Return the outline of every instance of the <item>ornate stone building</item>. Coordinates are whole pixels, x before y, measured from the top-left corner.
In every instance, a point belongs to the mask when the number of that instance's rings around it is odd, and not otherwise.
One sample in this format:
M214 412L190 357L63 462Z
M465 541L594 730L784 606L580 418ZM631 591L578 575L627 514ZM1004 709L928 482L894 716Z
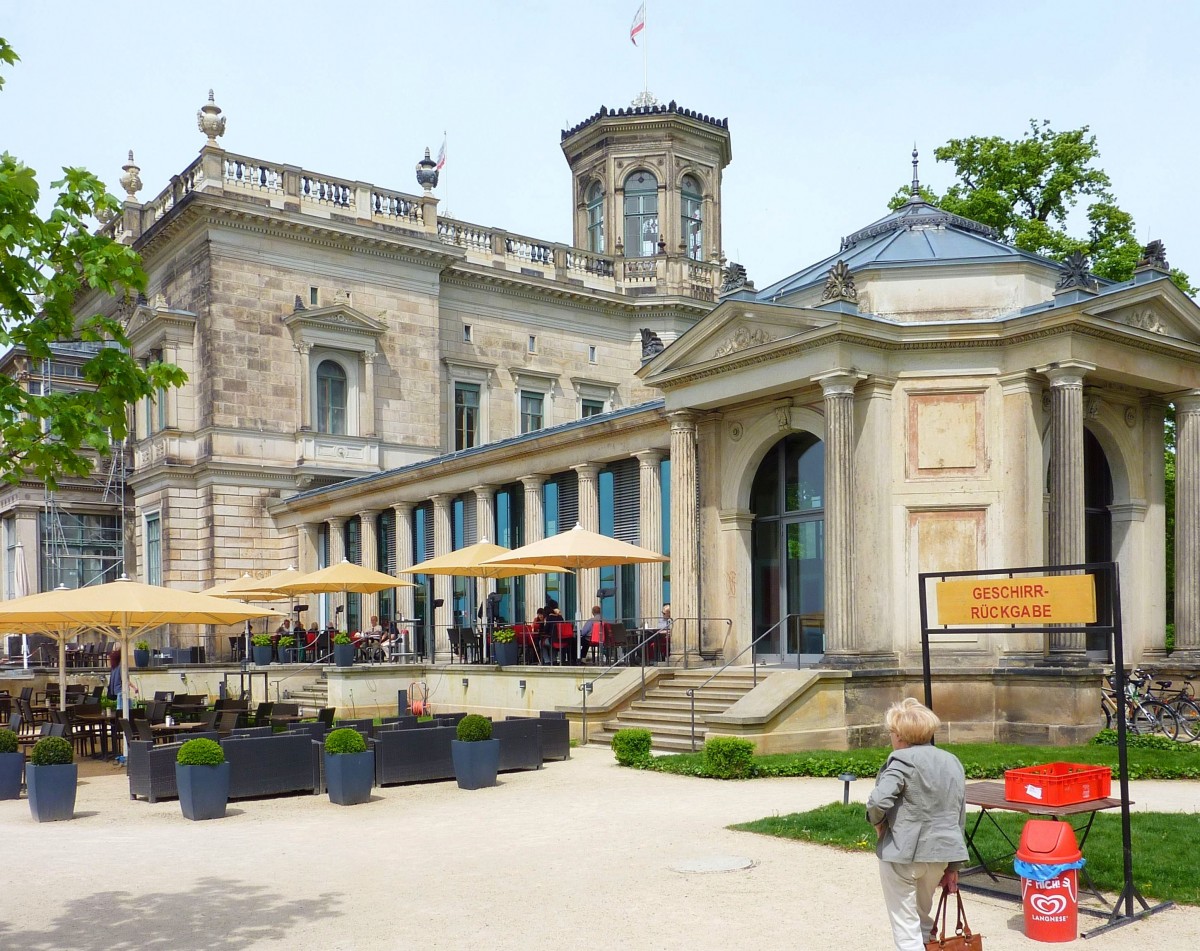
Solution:
M655 618L662 600L672 601L680 653L736 657L757 637L759 656L779 663L909 675L919 657L917 572L1117 560L1129 657L1162 655L1165 617L1163 409L1178 406L1177 646L1200 651L1197 555L1200 541L1200 309L1169 281L1161 245L1151 245L1131 282L1098 281L1080 259L1063 265L1007 246L983 227L912 198L899 210L843 239L839 251L760 291L721 255L721 174L732 158L727 123L671 106L600 112L562 135L571 174L573 243L565 246L439 216L429 155L417 166L422 194L409 194L228 152L216 143L225 122L211 100L199 117L209 139L197 159L150 202L138 202L131 158L124 218L109 225L144 256L151 290L132 318L135 352L182 365L190 383L139 410L134 466L138 574L148 573L145 539L160 530L163 580L199 588L250 571L316 567L345 557L391 571L483 538L514 546L579 523L671 554L670 568L609 570L502 583L503 614L525 618L549 595L581 615L603 589L608 617ZM418 617L441 633L471 611L483 593L442 578L348 604L351 627L375 612ZM1040 637L935 635L936 662L981 677L1045 661ZM1069 669L1106 656L1101 639L1065 633L1049 639L1050 662ZM1035 722L1038 716L1012 705L1010 720Z

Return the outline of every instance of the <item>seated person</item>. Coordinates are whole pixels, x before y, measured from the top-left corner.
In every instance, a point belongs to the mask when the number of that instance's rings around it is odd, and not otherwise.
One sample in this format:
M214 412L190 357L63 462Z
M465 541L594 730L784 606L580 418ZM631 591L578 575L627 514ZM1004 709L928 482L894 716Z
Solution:
M603 629L602 608L597 605L592 607L591 616L583 625L580 631L580 636L582 651L580 662L586 664L589 653L594 650L597 662L600 660L600 651L603 644Z

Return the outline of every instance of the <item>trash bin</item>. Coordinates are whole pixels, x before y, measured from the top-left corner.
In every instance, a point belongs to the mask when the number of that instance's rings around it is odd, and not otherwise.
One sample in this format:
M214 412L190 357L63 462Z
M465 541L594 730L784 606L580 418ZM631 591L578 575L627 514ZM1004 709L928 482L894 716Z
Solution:
M1015 871L1020 876L1026 935L1031 939L1046 942L1072 941L1078 937L1078 870L1084 863L1072 827L1066 822L1030 819L1023 828L1014 864Z

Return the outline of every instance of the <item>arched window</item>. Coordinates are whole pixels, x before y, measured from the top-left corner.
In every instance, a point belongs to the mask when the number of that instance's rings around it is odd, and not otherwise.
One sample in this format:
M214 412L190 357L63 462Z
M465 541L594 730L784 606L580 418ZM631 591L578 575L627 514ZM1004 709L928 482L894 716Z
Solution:
M701 260L703 255L703 238L702 197L699 183L693 176L689 175L683 178L681 185L681 232L688 257L694 260Z
M590 187L587 194L587 215L588 249L593 252L600 253L605 252L605 242L603 200L604 195L602 186L597 182Z
M625 257L648 257L656 254L659 231L657 197L658 184L654 175L642 169L630 175L625 182L624 191Z
M342 366L334 360L323 360L317 368L317 411L316 428L318 432L345 436L347 432L347 376Z

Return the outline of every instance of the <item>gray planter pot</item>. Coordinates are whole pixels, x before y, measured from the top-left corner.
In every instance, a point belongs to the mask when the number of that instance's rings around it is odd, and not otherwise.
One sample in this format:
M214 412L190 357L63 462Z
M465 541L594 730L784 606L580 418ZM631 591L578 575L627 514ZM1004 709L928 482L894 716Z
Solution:
M261 666L265 666L270 664L272 660L272 648L270 645L264 646L253 645L252 650L253 660L256 665Z
M78 772L77 764L70 764L37 766L32 764L26 766L27 791L31 812L35 820L42 822L69 820L73 818L76 796Z
M520 645L515 642L508 643L493 643L493 651L496 663L501 666L508 666L517 664L519 660L520 649Z
M227 762L216 766L176 764L176 781L182 813L187 819L196 821L221 818L225 816L229 793L231 765Z
M22 776L25 760L25 754L21 751L10 753L0 753L0 800L19 799L20 793Z
M477 742L451 741L451 750L456 780L460 789L477 789L495 785L499 762L500 743L498 739Z
M145 668L149 667L151 651L135 649L133 653L134 664L135 668Z
M369 801L375 778L374 750L368 750L362 753L344 754L324 754L326 783L330 800L333 803L346 806L364 803Z
M340 667L348 667L353 666L356 648L354 644L334 644L333 649L335 666Z

